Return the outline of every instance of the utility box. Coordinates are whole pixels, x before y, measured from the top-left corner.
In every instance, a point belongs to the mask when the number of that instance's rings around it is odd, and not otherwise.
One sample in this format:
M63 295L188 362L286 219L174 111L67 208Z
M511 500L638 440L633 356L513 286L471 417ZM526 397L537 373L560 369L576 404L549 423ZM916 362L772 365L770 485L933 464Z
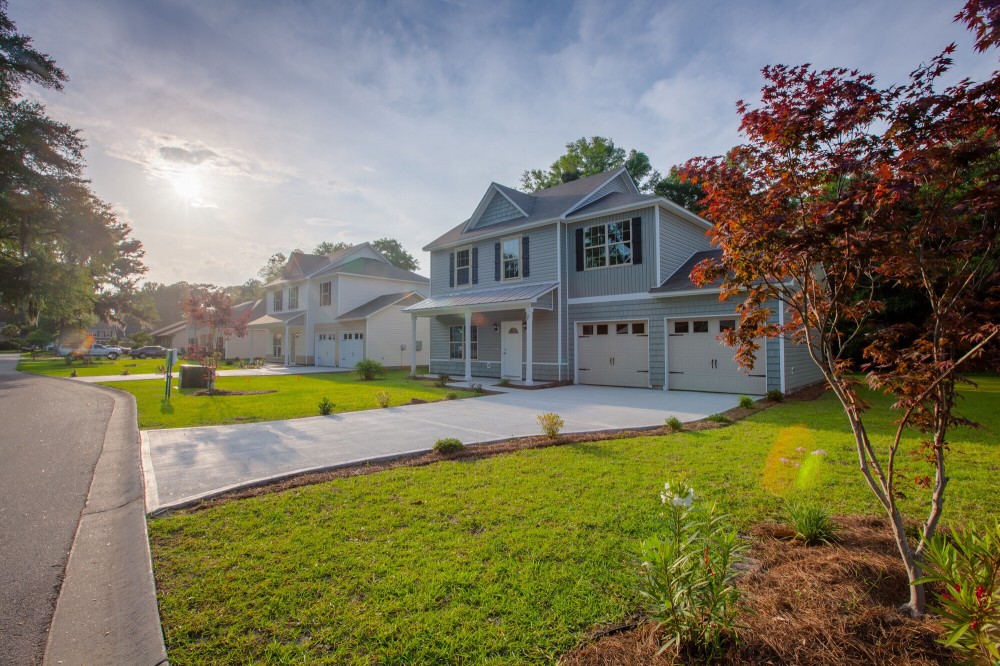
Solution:
M205 368L201 366L187 365L181 365L179 368L179 388L207 388L207 382Z

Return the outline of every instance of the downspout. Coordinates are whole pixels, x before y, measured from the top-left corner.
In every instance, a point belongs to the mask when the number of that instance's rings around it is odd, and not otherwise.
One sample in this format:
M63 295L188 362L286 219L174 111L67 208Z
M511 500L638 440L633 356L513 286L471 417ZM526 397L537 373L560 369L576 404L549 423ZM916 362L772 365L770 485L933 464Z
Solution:
M779 363L780 385L780 390L783 395L786 391L786 378L785 355L785 334L783 330L778 340L779 348ZM778 319L779 327L783 327L784 323L784 305L779 299Z
M561 243L561 222L556 221L557 241L557 274L558 278L557 309L557 375L558 381L562 381L561 373L562 369L563 359L562 351L563 347L562 326L562 307L563 285L561 279L562 270L561 267L561 260L563 249Z

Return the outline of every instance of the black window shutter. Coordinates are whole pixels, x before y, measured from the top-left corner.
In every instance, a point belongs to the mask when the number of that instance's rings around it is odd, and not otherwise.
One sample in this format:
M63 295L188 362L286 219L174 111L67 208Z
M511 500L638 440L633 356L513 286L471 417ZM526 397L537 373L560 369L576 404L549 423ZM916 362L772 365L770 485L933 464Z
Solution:
M641 218L637 217L631 219L632 265L637 265L642 264L643 255L641 225Z
M576 271L584 271L584 232L583 228L577 228L575 234L575 244L576 266Z
M498 241L494 246L495 267L495 271L494 278L496 282L501 282L501 245Z
M471 279L473 285L478 284L478 268L479 264L478 259L478 247L473 247L471 251L471 266L472 277Z
M522 239L522 277L529 277L529 238L525 235Z
M455 283L455 253L451 252L449 255L449 287L454 289Z

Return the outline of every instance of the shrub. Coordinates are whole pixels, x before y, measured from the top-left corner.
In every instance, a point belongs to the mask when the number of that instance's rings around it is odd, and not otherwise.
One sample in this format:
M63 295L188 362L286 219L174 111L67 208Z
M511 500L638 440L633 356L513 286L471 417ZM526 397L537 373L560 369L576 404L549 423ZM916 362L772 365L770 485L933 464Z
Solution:
M434 451L444 456L448 456L456 454L464 450L465 446L461 441L455 438L443 438L438 440L437 440L433 448Z
M485 393L485 390L482 384L478 383L474 383L470 387L472 391L478 395L481 395Z
M130 373L129 369L127 368L123 368L121 374L123 376L128 376Z
M672 416L665 420L665 424L671 431L676 432L683 430L684 426L682 422L676 416Z
M778 402L783 402L784 398L784 393L779 389L772 389L767 392L766 397L769 401Z
M458 394L455 392L450 392L446 394L445 398L448 400L454 400L458 398Z
M934 591L934 602L929 609L939 615L947 635L940 642L961 653L970 663L993 664L1000 663L1000 538L1000 522L993 527L980 530L973 524L962 530L955 530L950 538L939 532L928 542L921 563L925 575L915 583L938 583L941 591Z
M375 398L376 402L380 408L386 408L389 406L391 397L389 390L382 390L375 393Z
M502 377L497 383L498 386L504 387L508 387L512 384L511 383L510 379L506 377Z
M318 405L319 411L320 414L325 416L331 414L335 405L329 400L327 396L324 396Z
M725 642L735 636L739 594L734 582L737 574L735 567L746 548L724 515L716 514L714 507L707 510L694 505L694 490L683 484L666 483L660 501L665 505L663 533L641 542L640 553L643 560L640 570L639 591L646 602L650 616L656 620L663 636L662 652L670 648L679 657L684 650L698 663L711 661L723 655Z
M837 527L833 522L828 511L818 504L802 502L790 502L785 506L790 526L795 531L794 538L801 541L806 545L816 545L820 543L830 543L834 540Z
M355 364L355 369L360 379L367 381L371 381L385 374L385 369L382 363L373 359L362 359Z
M744 409L753 410L755 407L755 401L752 397L745 395L741 395L739 399L739 406Z
M547 412L537 416L537 420L544 434L550 438L556 438L565 424L563 419L557 414L553 412Z
M440 373L435 381L436 385L443 388L451 381L451 377L446 373Z
M721 414L713 414L709 416L704 420L725 425L731 424L732 420L725 416Z

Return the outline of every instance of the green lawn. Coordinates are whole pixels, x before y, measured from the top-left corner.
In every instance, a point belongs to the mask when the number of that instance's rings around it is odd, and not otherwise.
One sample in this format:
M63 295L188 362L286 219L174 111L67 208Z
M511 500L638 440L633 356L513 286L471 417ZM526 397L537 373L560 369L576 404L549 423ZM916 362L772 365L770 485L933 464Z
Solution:
M126 368L130 374L144 374L155 373L158 367L166 366L164 359L149 359L139 360L128 357L121 357L113 361L101 358L92 358L88 364L77 360L68 365L64 358L55 356L40 356L33 361L27 353L19 363L17 369L23 372L61 377L69 377L74 369L78 376L120 376ZM181 360L181 364L194 362ZM177 365L173 370L177 373Z
M377 408L375 394L380 391L389 390L391 407L406 404L414 398L426 401L442 400L451 392L461 398L471 396L471 392L434 386L432 382L409 380L407 371L388 371L384 379L363 382L352 372L281 376L219 377L215 388L233 391L250 391L273 390L277 392L266 394L227 396L193 396L195 389L173 390L170 404L163 404L164 382L160 380L118 382L106 384L131 393L136 397L139 429L169 428L279 420L319 415L318 406L324 395L335 404L334 413L364 410Z
M859 475L842 414L830 393L815 402L782 404L722 430L579 444L532 450L475 461L449 462L339 480L150 521L150 529L161 616L172 664L261 663L395 664L551 664L596 624L621 621L638 608L633 588L636 542L656 531L663 481L682 478L693 484L700 497L718 502L742 527L779 514L782 498L809 498L822 501L836 513L879 514ZM960 403L967 415L984 423L982 430L960 429L953 436L946 522L995 516L1000 500L998 434L1000 427L1000 379L987 378ZM902 506L913 513L925 493L904 481ZM805 461L798 448L828 452L797 468L781 460ZM891 427L885 419L872 432L883 441ZM911 479L917 468L910 462L900 478ZM883 407L889 400L877 395L875 404Z

